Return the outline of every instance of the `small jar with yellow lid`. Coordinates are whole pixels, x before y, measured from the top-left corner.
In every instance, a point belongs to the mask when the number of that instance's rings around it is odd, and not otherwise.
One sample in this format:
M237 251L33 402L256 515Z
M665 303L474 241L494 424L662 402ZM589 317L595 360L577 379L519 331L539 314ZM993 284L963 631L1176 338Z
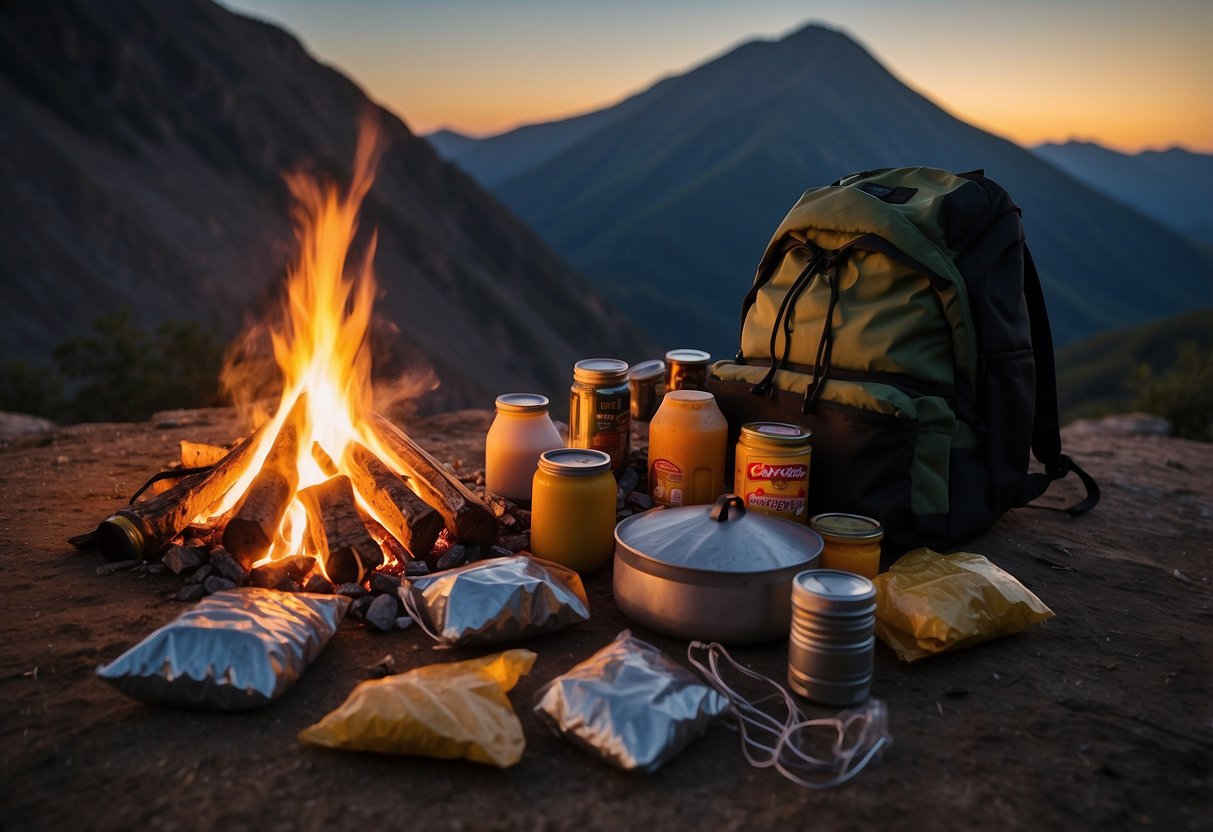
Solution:
M820 564L821 568L845 571L871 579L876 577L880 571L881 541L883 537L883 528L877 520L865 516L842 513L826 513L811 517L810 526L823 537L824 544Z
M532 486L531 551L536 557L555 562L581 572L588 572L606 565L613 555L616 506L616 481L611 472L611 456L603 451L575 448L560 448L541 453Z

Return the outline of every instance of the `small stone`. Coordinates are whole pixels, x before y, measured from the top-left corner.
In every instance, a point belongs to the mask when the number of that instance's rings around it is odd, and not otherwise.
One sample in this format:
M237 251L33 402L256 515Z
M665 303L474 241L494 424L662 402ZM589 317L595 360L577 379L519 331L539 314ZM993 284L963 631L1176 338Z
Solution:
M210 551L210 562L216 573L236 585L242 585L248 579L248 573L224 547L216 547Z
M457 567L463 564L467 558L467 548L461 544L454 544L439 558L436 571L441 571Z
M625 508L616 512L616 520L617 522L630 517L634 512L630 509Z
M400 586L400 577L377 571L372 574L369 582L370 586L370 592L377 595L382 594L395 594Z
M420 577L430 574L430 568L424 560L408 560L405 565L404 575L408 578Z
M512 557L514 553L509 549L499 545L493 545L488 551L487 558Z
M364 595L355 600L350 606L347 615L352 618L357 619L362 619L371 605L374 601L373 597L368 595Z
M647 511L653 507L653 502L650 496L640 491L633 491L628 497L626 501L627 506L637 512Z
M516 553L528 548L530 542L529 533L512 534L502 535L496 540L496 545L506 549L512 553Z
M202 584L211 575L214 570L213 566L208 563L197 568L188 579L186 583L195 584Z
M199 600L207 594L206 588L200 584L190 584L181 588L176 597L177 601L190 602L194 602Z
M315 558L308 556L293 556L273 561L267 564L254 568L249 574L249 582L254 586L269 588L285 589L288 583L296 584L315 568Z
M315 573L308 580L303 588L303 592L314 593L329 594L333 592L333 584L323 574Z
M216 575L212 575L206 579L203 585L207 594L213 594L221 591L233 589L237 586L234 582L227 578Z
M531 511L519 508L511 512L512 516L516 519L518 527L523 530L529 530L531 523Z
M399 612L398 599L393 595L378 595L372 602L365 612L364 617L369 627L374 630L381 631L390 631L395 625L395 621Z
M277 586L278 589L285 592L296 593L301 591L302 589L301 585L296 581L288 579L288 580Z
M620 509L629 495L635 490L639 483L640 479L638 472L634 469L628 466L621 474L617 484L617 505Z
M406 630L412 626L414 622L412 618L406 615L407 616L400 616L395 619L394 627L398 630Z
M202 563L202 553L197 549L180 546L171 546L162 558L163 564L175 574L179 575L197 569Z
M478 545L471 545L466 547L466 554L464 563L470 563L482 559L484 556L484 550Z
M205 542L201 537L192 536L185 539L182 545L187 548L192 548L200 550L202 557L205 559L207 555L205 548Z
M382 678L396 673L396 661L392 654L386 654L377 663L366 668L369 678Z
M366 588L361 583L351 582L338 585L333 590L335 594L343 595L355 599L360 599L368 595Z

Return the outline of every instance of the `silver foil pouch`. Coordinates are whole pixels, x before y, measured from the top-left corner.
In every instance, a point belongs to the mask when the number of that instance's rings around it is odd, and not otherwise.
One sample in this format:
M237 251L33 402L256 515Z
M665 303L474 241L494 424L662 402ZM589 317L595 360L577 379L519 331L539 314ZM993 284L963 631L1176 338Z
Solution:
M547 633L590 619L588 599L577 572L560 565L526 556L515 556L485 560L460 568L412 580L401 586L399 594L406 610L422 629L444 647L500 644Z
M726 698L652 645L623 630L612 643L543 687L536 695L535 713L557 734L619 769L654 772L707 730L711 722L729 709Z
M96 673L124 694L146 702L221 711L250 710L268 705L295 682L332 637L351 602L345 596L293 593L257 588L245 588L219 592L207 597L107 665L98 668Z

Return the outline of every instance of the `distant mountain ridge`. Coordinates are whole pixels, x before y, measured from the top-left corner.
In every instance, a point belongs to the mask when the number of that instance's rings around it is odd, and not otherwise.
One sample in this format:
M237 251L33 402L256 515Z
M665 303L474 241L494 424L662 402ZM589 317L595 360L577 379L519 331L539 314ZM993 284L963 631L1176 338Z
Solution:
M1025 149L958 120L898 80L846 34L814 25L775 41L753 41L684 74L663 81L612 108L573 119L524 127L453 151L455 162L476 175L540 235L665 345L705 347L722 356L736 350L737 312L769 235L806 187L826 184L849 172L889 166L926 165L964 171L980 168L1005 186L1023 209L1028 238L1042 272L1056 339L1062 343L1106 329L1131 325L1213 302L1209 282L1213 260L1178 234L1072 178Z
M0 5L0 213L0 358L39 362L63 337L84 331L100 315L128 306L142 325L198 318L233 336L244 314L278 293L294 247L284 172L304 168L345 181L352 163L356 127L370 103L353 81L313 59L294 38L272 25L237 15L205 0L115 0L111 2L18 0ZM563 395L576 359L595 354L648 357L643 335L468 176L443 161L398 119L380 108L377 112L388 147L363 210L363 231L378 228L376 271L382 293L375 311L386 323L379 336L397 355L416 353L435 366L443 385L436 400L443 406L491 406L495 394L518 389Z
M1124 154L1091 142L1070 141L1065 143L1047 143L1031 148L1034 152L1094 188L1162 222L1180 233L1213 248L1213 154L1194 153L1178 147L1162 151L1145 151L1134 155Z

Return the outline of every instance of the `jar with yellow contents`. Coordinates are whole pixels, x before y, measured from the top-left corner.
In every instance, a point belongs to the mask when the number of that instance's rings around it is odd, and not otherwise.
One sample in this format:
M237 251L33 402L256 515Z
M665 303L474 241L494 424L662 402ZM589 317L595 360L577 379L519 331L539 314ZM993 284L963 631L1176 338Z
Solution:
M591 449L561 448L544 452L540 456L532 487L531 552L538 558L555 562L584 573L607 565L614 552L614 535L616 504L616 481L611 472L611 456L605 452Z
M871 579L876 577L880 570L881 542L883 535L883 528L877 520L865 516L842 513L826 513L811 517L810 526L823 537L824 545L820 564L821 568L845 571Z

